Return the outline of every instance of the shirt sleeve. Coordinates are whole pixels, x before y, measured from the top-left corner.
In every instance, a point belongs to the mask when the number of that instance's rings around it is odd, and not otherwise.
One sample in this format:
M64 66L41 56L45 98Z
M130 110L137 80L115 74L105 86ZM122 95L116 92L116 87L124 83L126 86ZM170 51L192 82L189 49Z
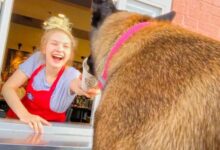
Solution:
M24 72L27 77L30 78L31 75L36 68L40 65L44 63L43 54L39 51L37 52L32 55L25 61L21 64L19 65L19 69L23 72Z

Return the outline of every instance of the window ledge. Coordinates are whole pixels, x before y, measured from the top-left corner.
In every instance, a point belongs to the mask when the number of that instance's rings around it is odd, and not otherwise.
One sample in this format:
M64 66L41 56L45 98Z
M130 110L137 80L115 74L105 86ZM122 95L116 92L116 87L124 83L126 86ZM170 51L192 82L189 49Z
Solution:
M42 146L42 148L51 149L57 148L60 149L70 148L71 149L91 149L92 137L93 133L92 126L89 124L77 123L56 123L52 122L52 126L44 126L44 134L34 134L32 129L27 125L17 120L7 119L0 119L0 148L9 148L9 146L12 150L14 145L16 149L16 150L20 149L16 146L19 146L21 150L22 149L25 148L38 147L39 150Z

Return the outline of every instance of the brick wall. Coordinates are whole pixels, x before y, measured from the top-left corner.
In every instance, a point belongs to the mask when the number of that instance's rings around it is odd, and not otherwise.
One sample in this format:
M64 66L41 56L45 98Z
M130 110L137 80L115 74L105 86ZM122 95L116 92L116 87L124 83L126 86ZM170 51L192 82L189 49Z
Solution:
M220 0L173 0L172 5L172 9L176 11L176 16L173 21L174 24L177 24L182 26L183 27L188 29L205 35L211 37L220 41Z

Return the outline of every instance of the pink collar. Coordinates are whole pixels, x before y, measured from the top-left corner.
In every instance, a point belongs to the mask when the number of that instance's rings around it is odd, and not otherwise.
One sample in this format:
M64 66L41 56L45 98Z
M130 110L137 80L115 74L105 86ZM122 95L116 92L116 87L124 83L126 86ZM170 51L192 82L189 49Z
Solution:
M114 55L118 52L120 47L135 33L142 29L143 28L149 25L151 23L149 22L143 22L136 24L128 29L126 32L121 35L112 48L110 52L107 57L106 62L104 66L104 69L102 75L99 79L98 85L100 89L103 89L105 85L107 79L108 73L107 71L110 61Z

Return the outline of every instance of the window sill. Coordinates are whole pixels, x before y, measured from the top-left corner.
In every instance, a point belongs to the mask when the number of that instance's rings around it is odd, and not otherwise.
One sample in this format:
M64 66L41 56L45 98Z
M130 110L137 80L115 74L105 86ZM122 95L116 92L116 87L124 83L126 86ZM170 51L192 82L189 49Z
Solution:
M5 149L9 148L9 146L12 150L14 145L16 150L20 149L18 147L21 149L27 148L26 149L37 146L39 150L41 147L45 149L55 149L53 148L64 149L66 148L71 149L91 149L91 145L93 132L92 127L90 124L80 123L56 123L52 122L52 126L44 126L44 134L38 135L40 134L34 134L32 129L27 125L17 120L7 119L0 119L0 149L4 147Z

